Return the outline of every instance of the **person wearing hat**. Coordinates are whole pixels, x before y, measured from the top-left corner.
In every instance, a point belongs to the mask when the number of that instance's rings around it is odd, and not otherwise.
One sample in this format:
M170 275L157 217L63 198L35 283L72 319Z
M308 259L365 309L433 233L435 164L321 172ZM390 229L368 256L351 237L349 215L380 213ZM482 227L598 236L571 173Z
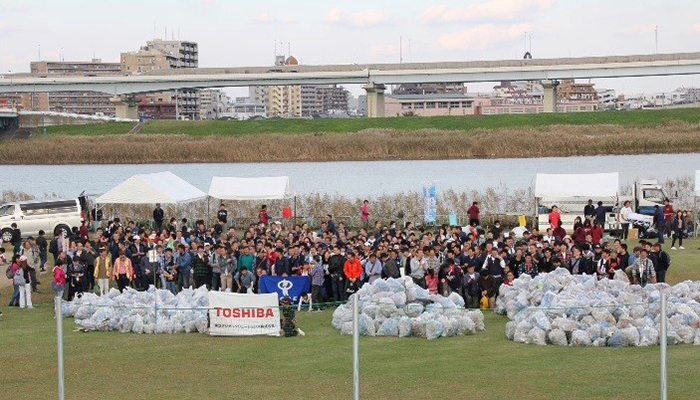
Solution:
M99 288L100 294L101 296L107 294L109 290L109 278L111 275L112 264L111 259L107 254L107 247L102 247L99 251L99 256L95 259L94 264L94 278L96 283Z
M133 235L132 239L133 243L129 248L131 254L131 258L134 265L140 265L142 256L143 258L146 254L147 250L146 246L142 242L140 235Z

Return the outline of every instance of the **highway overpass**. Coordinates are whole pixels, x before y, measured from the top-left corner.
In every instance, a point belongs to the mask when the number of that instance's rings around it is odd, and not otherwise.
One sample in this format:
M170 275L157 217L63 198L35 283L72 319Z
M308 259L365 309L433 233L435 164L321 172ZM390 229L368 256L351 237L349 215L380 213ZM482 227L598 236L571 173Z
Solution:
M302 65L271 67L243 67L221 68L179 69L165 70L155 74L89 77L71 76L44 76L28 74L5 75L0 81L0 93L75 91L97 91L115 95L115 101L120 117L133 117L133 105L123 101L123 95L181 89L233 87L261 85L295 85L364 84L368 94L368 116L383 116L383 94L386 85L406 83L477 82L494 82L510 80L542 80L545 88L545 110L556 111L556 81L566 79L617 78L700 74L700 52L646 55L485 61L383 64L313 65Z

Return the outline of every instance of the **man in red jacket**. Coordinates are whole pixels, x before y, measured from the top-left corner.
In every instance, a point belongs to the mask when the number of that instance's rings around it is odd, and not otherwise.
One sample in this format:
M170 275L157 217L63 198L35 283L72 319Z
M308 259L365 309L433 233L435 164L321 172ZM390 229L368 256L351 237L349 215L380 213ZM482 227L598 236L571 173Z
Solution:
M347 295L349 295L357 291L359 287L362 270L362 266L358 259L357 259L352 251L347 251L347 258L344 264L343 270L347 278L345 288Z
M479 218L480 210L478 206L478 202L474 201L470 207L468 208L467 213L469 217L469 225L472 226L478 226L479 224Z

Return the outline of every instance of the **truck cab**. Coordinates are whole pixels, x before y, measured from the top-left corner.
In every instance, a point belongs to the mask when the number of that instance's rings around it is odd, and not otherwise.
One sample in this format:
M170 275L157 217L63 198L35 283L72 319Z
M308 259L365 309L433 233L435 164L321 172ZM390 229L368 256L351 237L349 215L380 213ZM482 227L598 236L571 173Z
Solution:
M661 184L660 184L655 180L641 180L635 183L634 204L637 213L647 215L654 215L654 206L658 205L659 207L663 207L663 202L666 200L672 200L665 192Z

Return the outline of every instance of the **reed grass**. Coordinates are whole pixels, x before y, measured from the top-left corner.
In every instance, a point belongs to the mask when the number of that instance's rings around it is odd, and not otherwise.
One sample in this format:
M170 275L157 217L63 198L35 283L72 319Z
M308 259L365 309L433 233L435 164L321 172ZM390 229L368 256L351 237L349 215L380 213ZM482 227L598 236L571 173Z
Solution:
M324 161L359 160L430 159L509 158L614 154L683 153L700 151L700 125L677 122L657 127L628 127L616 125L570 126L552 126L541 128L529 128L463 131L435 130L403 131L370 129L354 133L274 134L254 136L242 135L216 135L196 136L181 134L163 135L157 134L75 136L71 135L52 135L24 140L11 140L0 142L3 161L8 164L117 164L150 163L251 162Z

